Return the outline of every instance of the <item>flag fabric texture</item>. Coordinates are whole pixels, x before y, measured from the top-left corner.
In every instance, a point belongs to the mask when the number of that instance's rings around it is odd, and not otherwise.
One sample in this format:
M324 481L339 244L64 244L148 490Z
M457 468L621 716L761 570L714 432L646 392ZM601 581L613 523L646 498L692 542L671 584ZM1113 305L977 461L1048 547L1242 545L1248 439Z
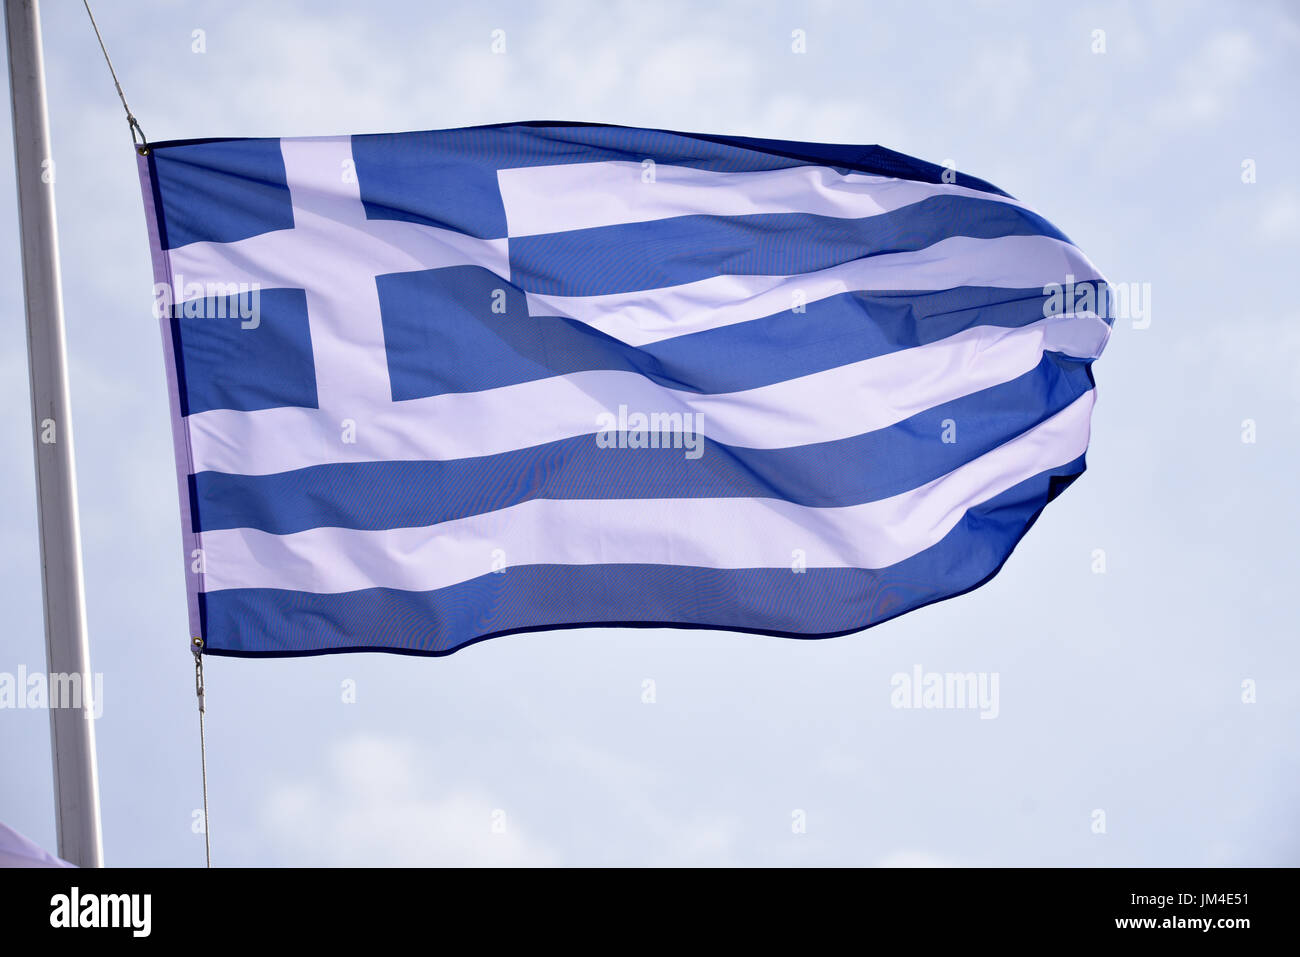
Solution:
M1104 281L1080 250L1041 216L987 182L875 146L824 145L593 125L533 123L390 135L178 141L153 145L139 158L171 395L192 629L210 655L289 655L364 650L443 655L487 636L589 625L702 627L806 638L850 633L982 584L996 573L1045 505L1083 471L1095 388L1090 368L1110 333Z

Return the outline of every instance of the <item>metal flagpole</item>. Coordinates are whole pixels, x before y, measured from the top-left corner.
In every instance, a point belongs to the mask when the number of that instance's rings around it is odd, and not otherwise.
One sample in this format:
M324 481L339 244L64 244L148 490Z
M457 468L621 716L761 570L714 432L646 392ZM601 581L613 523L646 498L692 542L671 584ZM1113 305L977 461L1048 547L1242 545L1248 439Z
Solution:
M95 754L92 689L86 626L61 287L53 197L54 167L51 157L37 0L4 0L26 309L46 634L46 648L59 856L82 867L102 865L98 783ZM71 700L56 700L56 687L67 691Z

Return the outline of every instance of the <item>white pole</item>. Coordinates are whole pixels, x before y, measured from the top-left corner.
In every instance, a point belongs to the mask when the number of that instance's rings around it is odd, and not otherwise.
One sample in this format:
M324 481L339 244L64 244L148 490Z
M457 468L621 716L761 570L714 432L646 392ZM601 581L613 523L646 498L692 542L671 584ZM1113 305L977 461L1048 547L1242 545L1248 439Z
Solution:
M59 856L72 863L95 868L102 864L92 693L94 685L89 664L63 314L53 192L54 168L51 156L37 0L4 0L27 323L46 635L46 650ZM71 690L64 700L56 700L56 687Z

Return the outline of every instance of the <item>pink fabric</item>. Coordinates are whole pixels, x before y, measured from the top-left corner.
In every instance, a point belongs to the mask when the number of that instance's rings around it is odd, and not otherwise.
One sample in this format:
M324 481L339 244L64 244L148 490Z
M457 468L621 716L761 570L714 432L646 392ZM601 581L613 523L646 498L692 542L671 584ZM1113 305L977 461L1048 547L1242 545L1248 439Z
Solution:
M0 867L20 868L25 867L72 867L76 866L54 856L20 834L0 822Z

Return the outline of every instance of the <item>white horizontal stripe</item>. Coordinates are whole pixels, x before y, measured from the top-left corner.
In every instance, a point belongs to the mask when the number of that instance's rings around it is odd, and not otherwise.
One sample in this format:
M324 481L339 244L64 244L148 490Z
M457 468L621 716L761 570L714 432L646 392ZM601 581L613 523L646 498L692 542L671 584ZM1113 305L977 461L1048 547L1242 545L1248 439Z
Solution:
M940 541L970 508L1047 469L1069 462L1086 450L1093 393L1089 392L1050 420L929 484L887 499L850 507L813 508L773 499L536 500L435 526L376 531L320 527L282 536L247 528L202 533L207 591L255 586L330 594L377 586L424 592L485 575L502 552L507 565L648 563L717 568L789 567L794 549L803 550L809 567L883 568L897 563Z
M634 372L588 371L472 393L451 394L373 406L334 406L322 409L282 408L245 412L213 410L188 417L194 470L265 475L320 464L385 460L441 460L489 455L598 431L598 416L625 404L630 411L701 414L703 434L721 443L752 448L780 448L836 440L883 428L933 406L1015 378L1037 366L1045 349L1088 358L1099 354L1110 328L1096 316L1060 316L1015 328L980 326L932 343L745 391L705 395L665 388ZM345 420L353 423L350 443L343 440Z
M651 182L643 181L647 171L640 162L611 161L528 167L498 170L498 181L511 237L549 233L700 214L723 216L800 212L839 218L862 218L882 214L940 195L963 196L1020 206L1017 201L1000 195L956 185L926 183L862 173L843 174L829 167L807 166L752 172L720 172L658 163Z
M528 312L534 316L561 316L580 321L626 343L636 346L778 314L796 306L852 291L891 290L940 290L963 286L1040 289L1050 283L1064 283L1071 274L1078 283L1101 278L1100 274L1076 246L1045 236L1011 236L992 239L952 237L918 251L884 254L851 261L818 272L789 276L722 275L682 285L608 295L579 297L527 294Z

